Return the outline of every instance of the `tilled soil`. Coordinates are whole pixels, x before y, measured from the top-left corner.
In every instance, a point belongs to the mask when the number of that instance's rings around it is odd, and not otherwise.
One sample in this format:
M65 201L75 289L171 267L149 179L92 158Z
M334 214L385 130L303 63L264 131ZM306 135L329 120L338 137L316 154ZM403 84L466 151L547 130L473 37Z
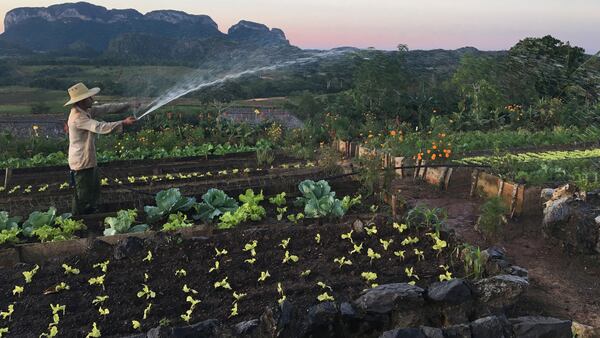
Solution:
M0 275L0 309L4 310L13 302L15 311L10 322L0 321L0 327L9 326L11 337L36 337L46 330L52 319L50 304L66 305L66 314L60 315L59 332L61 336L84 337L96 321L103 337L120 336L134 333L131 320L141 321L143 331L158 326L161 320L169 320L171 325L185 325L180 316L190 307L182 288L184 284L199 292L192 297L201 301L193 313L191 323L216 318L229 325L259 317L266 307L275 305L280 297L276 284L281 283L286 297L302 310L318 303L317 296L326 291L338 302L350 301L358 297L361 291L371 286L361 276L361 272L376 272L378 277L375 283L410 282L404 268L413 266L419 278L416 285L425 286L436 280L442 271L438 265L448 265L456 277L462 275L461 265L454 266L451 257L452 243L439 255L432 248L432 241L423 230L408 230L400 234L385 217L376 219L377 234L371 235L353 233L354 242L363 244L362 254L349 254L353 247L349 241L340 239L341 234L349 232L354 219L348 216L347 223L303 226L267 226L218 232L209 238L197 238L190 240L179 240L175 237L166 237L156 242L147 243L144 249L123 260L112 259L110 247L103 251L98 244L96 251L82 257L75 257L65 262L82 270L79 275L65 275L60 261L42 265L30 284L24 284L22 273L33 266L20 266L6 270ZM103 273L92 265L110 259L104 287L89 285L88 279ZM103 319L92 300L99 295L109 295L102 307L110 309L110 314ZM251 257L250 252L243 251L244 245L254 240L258 242L255 264L243 262ZM233 301L232 291L248 294L237 303L239 315L230 318ZM70 290L44 295L43 291L65 281L70 286ZM157 294L153 299L138 298L136 294L143 288L144 283ZM229 282L232 290L215 289L214 283L225 279ZM417 244L403 246L400 242L408 236L421 238ZM282 263L286 251L298 257L298 263ZM25 285L25 291L21 297L13 296L12 290L15 285ZM352 260L352 265L339 266L333 259L343 257ZM368 247L381 254L381 258L372 260L366 255ZM379 239L394 240L388 250L384 250ZM414 252L415 247L424 252L425 260L419 260ZM258 281L260 274L267 270L271 276L263 282ZM175 270L186 269L186 277L175 277ZM146 320L142 318L145 309L150 302L152 307ZM396 250L405 250L405 260L394 255ZM208 272L217 260L221 262L218 271ZM142 261L150 250L154 259L150 262ZM224 256L216 257L216 249L229 251ZM282 240L291 239L286 250L281 247ZM322 289L316 282L323 282L332 289ZM301 277L301 272L311 270L307 277ZM320 235L320 243L316 244L316 235Z

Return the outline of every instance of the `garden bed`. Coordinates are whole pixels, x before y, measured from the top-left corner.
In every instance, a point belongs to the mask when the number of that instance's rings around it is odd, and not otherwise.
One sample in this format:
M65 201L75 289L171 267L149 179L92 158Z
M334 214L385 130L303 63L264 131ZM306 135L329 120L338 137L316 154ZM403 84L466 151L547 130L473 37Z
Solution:
M287 300L291 301L302 310L319 302L316 298L326 292L338 302L351 301L372 283L408 282L413 280L424 286L436 280L443 271L438 265L446 265L457 276L462 274L460 266L450 258L454 245L453 241L439 254L432 249L432 241L423 230L410 229L401 234L384 218L374 219L378 234L353 233L353 240L365 246L361 254L349 254L353 247L349 240L341 239L341 235L350 232L352 220L350 216L348 224L316 226L265 227L217 232L211 236L180 240L168 236L145 242L144 247L120 261L113 257L113 248L96 241L87 254L60 261L42 265L30 284L23 284L22 272L33 267L21 265L4 271L0 279L2 291L1 310L14 302L14 312L8 325L11 336L32 337L46 331L52 319L50 304L66 305L66 313L60 316L59 331L62 336L84 337L95 321L105 338L137 333L132 327L132 320L139 320L144 331L167 321L172 325L184 325L181 316L190 306L182 289L183 284L199 292L192 297L201 301L192 314L191 323L213 318L231 324L260 317L266 307L273 306L282 297L276 286L280 282ZM87 280L103 273L92 265L109 260L104 287L89 284ZM110 314L102 318L92 300L102 294L110 297L100 306L110 310ZM249 251L243 251L245 244L257 240L255 264L243 262L252 257ZM135 296L142 288L145 283L157 294L149 300ZM71 289L44 295L43 291L60 283L66 282ZM232 317L233 291L248 295L237 302L238 315ZM63 262L81 270L80 275L64 275ZM282 263L286 250L299 258L297 263ZM15 285L25 285L25 290L21 298L10 294ZM369 283L361 276L361 272L376 272L377 279ZM215 282L222 281L226 276L232 290L214 287ZM366 254L367 248L373 248L382 257L372 261ZM421 238L418 243L404 246L400 243L409 236ZM352 260L352 265L341 266L333 260L342 257ZM408 277L405 268L413 267L419 279ZM263 282L258 282L261 272L269 271L270 277ZM382 247L381 239L394 241L386 251ZM393 251L406 250L405 260L396 256ZM141 319L149 303L153 304L146 320ZM215 259L215 249L229 251L224 255ZM218 271L208 272L218 258L220 265ZM176 277L175 272L180 269L186 270L186 277ZM422 250L425 259L419 260L413 250ZM279 245L289 237L290 241L285 250ZM142 260L152 251L152 262ZM329 287L321 288L316 282L324 282ZM312 270L305 278L300 275L307 270ZM320 242L316 244L316 235L320 234Z

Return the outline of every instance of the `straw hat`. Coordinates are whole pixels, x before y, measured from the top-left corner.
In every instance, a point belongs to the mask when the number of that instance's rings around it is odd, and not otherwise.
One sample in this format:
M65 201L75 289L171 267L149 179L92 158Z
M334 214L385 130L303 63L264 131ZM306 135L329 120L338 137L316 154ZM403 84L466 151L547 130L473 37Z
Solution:
M64 105L67 106L79 102L88 98L94 96L100 92L100 88L96 88L88 89L83 83L79 83L68 89L70 100Z

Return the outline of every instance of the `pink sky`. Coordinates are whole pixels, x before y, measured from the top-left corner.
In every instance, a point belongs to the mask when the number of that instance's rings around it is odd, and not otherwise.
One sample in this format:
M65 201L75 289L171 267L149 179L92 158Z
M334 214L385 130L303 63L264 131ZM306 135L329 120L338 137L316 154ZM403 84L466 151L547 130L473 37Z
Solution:
M410 49L458 48L465 46L472 46L486 50L507 49L523 37L551 35L585 48L588 53L596 53L600 48L600 0L506 0L502 1L470 0L422 0L418 1L398 0L204 0L178 0L167 3L157 0L134 0L130 1L98 0L92 3L110 8L134 8L143 13L158 9L172 9L185 11L192 14L207 14L217 22L221 30L226 32L229 27L242 19L263 23L270 27L282 28L292 44L305 48L331 48L339 46L372 47L384 49L393 49L400 43L408 44ZM1 0L0 5L0 17L14 7L38 7L59 3L63 1L33 0ZM0 23L0 31L4 30Z

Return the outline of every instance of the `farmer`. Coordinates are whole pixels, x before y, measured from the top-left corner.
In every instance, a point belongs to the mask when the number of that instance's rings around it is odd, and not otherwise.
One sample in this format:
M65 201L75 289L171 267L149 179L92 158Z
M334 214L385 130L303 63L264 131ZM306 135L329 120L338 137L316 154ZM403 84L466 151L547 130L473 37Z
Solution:
M108 104L93 107L93 97L100 92L99 88L88 89L83 83L79 83L68 89L70 100L64 106L72 105L67 124L68 128L69 140L68 162L71 170L71 183L75 188L72 209L74 215L90 214L96 212L96 206L100 192L100 180L97 167L95 143L96 134L106 134L116 131L122 132L123 125L128 126L137 122L133 116L118 122L99 122L95 118L103 114L122 112L139 104L124 103Z

